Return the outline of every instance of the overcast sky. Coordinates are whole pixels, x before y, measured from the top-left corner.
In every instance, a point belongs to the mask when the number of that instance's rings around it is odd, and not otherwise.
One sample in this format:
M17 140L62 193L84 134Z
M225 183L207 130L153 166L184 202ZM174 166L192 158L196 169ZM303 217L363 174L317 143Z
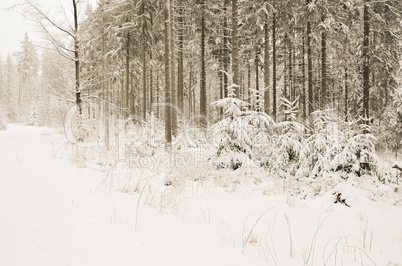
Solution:
M4 61L8 54L12 54L20 49L20 43L26 31L33 42L41 42L41 35L36 27L31 22L24 19L21 14L16 11L6 11L6 9L13 5L18 1L15 0L0 0L0 52L2 60ZM45 8L52 8L55 2L60 2L62 3L68 1L69 4L71 0L35 0L38 2ZM88 0L93 6L97 0Z

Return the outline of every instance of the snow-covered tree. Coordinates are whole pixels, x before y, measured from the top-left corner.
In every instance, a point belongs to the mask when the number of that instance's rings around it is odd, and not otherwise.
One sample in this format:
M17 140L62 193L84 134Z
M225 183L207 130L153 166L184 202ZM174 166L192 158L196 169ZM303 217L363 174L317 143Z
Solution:
M14 54L17 62L17 68L19 79L18 85L17 98L18 114L24 121L28 121L28 114L34 112L27 108L32 107L31 103L33 100L34 95L37 95L38 85L39 59L34 44L30 40L27 33L24 35L24 39L21 43L21 47L19 51Z

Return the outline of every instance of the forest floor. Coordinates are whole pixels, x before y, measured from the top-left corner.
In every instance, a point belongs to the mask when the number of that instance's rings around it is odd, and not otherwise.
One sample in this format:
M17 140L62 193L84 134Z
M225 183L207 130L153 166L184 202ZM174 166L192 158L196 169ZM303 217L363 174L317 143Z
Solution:
M283 192L287 185L278 183L257 182L255 177L237 182L217 183L216 176L209 180L177 178L171 185L166 183L168 173L163 171L155 172L138 169L102 170L95 167L79 167L70 159L79 153L71 146L63 135L52 129L11 125L4 131L0 131L0 265L52 265L96 266L107 265L186 265L336 265L402 265L402 206L386 200L378 200L368 191L356 188L348 184L341 184L319 197L305 200L297 199L289 201L289 195ZM349 206L333 201L340 192ZM219 172L227 180L231 172Z

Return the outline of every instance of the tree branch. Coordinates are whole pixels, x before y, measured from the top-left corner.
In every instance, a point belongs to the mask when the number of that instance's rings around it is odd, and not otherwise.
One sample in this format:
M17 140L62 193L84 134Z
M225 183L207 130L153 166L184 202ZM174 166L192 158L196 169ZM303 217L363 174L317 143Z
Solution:
M51 24L56 28L61 31L67 34L73 38L75 38L75 34L74 34L57 24L51 19L41 10L30 0L25 0L25 1L28 5L29 6L37 12L40 16Z

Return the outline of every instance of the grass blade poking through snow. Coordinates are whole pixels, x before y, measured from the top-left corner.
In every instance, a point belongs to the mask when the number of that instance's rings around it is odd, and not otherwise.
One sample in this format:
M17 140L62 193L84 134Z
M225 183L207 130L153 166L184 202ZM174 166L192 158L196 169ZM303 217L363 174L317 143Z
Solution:
M254 229L258 223L262 218L265 214L272 210L274 208L270 208L268 209L261 214L258 219L257 219L252 227L249 232L246 238L245 239L243 238L242 248L243 250L243 254L245 249L245 248L247 244L249 241ZM244 234L244 229L243 232Z
M293 260L294 256L293 244L291 230L289 218L286 214L284 216L286 220L288 228L289 240L290 249L289 250L291 260L292 258Z
M135 224L135 230L137 230L138 226L138 214L140 201L142 197L144 191L146 187L149 182L154 176L151 176L146 182L143 187L140 193L139 197L137 201L136 209Z

